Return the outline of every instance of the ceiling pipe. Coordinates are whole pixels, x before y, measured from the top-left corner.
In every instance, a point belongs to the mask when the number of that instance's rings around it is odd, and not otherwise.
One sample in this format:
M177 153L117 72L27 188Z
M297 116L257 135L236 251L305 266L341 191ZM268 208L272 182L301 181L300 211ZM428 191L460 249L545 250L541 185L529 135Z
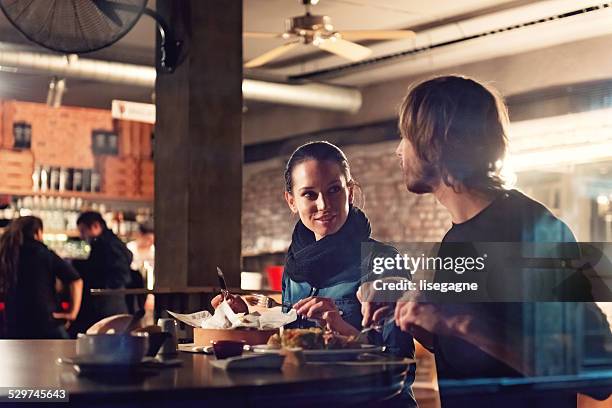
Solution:
M316 108L356 113L360 108L362 103L361 91L343 87L312 83L300 85L291 85L253 80L249 79L244 79L242 85L242 89L245 99L250 100Z
M22 69L65 78L78 78L110 83L123 84L151 88L155 86L156 71L153 67L81 58L75 55L63 56L39 53L0 50L0 66ZM335 111L355 113L360 109L362 102L361 92L359 90L337 86L318 84L293 85L248 79L244 79L242 84L243 96L247 100L331 110Z

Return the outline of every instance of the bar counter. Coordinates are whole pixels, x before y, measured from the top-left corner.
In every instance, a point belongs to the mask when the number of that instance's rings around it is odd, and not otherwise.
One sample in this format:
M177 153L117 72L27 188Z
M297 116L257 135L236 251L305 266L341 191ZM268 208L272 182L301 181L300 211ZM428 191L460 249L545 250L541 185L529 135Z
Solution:
M67 390L71 405L90 406L130 406L145 403L161 406L189 406L196 405L225 407L242 406L300 406L328 404L349 405L379 401L394 395L400 390L403 373L407 367L402 365L378 366L341 366L332 364L297 367L286 364L282 370L263 370L225 371L212 367L209 363L210 356L181 352L176 357L182 361L182 366L147 369L148 373L134 372L124 376L120 373L98 377L79 377L71 365L57 363L58 357L70 357L75 355L76 340L0 340L0 349L3 365L0 375L0 387L17 387L61 389ZM0 396L8 396L8 388L1 388Z

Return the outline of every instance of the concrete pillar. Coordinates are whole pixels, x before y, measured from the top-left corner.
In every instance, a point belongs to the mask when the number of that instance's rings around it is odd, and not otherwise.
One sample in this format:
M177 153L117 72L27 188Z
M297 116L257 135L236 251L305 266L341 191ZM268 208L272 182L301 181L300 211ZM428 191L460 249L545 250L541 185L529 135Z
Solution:
M184 43L185 58L173 74L158 73L156 84L157 121L155 135L155 177L156 287L175 287L217 285L215 266L220 266L224 271L231 287L239 287L241 261L242 144L241 139L242 91L242 0L157 0L157 10Z

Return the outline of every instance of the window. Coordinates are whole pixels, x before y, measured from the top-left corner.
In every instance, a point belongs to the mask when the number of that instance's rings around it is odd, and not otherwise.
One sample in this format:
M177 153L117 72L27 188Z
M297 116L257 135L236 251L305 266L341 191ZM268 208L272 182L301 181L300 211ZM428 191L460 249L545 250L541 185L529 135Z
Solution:
M31 145L31 141L32 133L31 124L24 122L16 122L13 126L14 148L23 149L30 149Z
M115 133L103 130L94 130L92 133L92 150L95 155L118 155L118 135Z

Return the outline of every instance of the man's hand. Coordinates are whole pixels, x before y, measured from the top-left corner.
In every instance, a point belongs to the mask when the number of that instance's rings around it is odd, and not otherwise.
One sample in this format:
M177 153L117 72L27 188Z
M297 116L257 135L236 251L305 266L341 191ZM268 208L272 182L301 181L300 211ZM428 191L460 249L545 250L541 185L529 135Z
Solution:
M394 305L393 303L383 302L377 302L369 301L370 296L368 296L369 290L367 287L368 283L361 285L356 294L357 299L361 302L362 323L362 327L368 327L372 324L381 320L393 309Z
M422 302L408 301L406 302L398 302L396 306L394 315L395 321L402 331L412 333L416 331L423 330L434 335L459 336L466 334L468 326L472 319L471 314L451 314L446 312L438 305Z

